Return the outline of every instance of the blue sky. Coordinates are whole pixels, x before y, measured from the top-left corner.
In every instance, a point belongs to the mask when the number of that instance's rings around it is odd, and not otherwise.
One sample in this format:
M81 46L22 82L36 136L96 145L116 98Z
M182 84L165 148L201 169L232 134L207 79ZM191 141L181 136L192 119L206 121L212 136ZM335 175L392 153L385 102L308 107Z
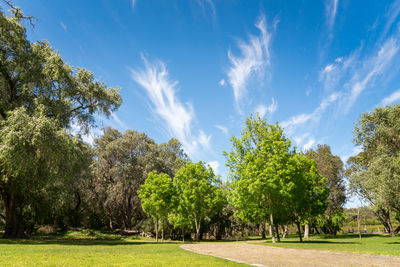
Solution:
M121 87L123 106L109 119L99 118L99 126L112 126L120 130L133 129L146 133L160 143L175 137L181 141L193 160L209 162L224 179L227 173L222 151L231 149L230 136L239 134L249 113L259 112L271 123L279 122L299 149L306 150L319 143L330 145L334 153L346 159L358 151L352 142L354 124L360 113L370 111L375 107L400 102L400 1L345 1L341 0L297 1L192 0L170 1L155 0L81 1L15 0L25 13L37 17L34 29L28 27L28 36L33 41L46 39L71 65L87 68L108 85Z

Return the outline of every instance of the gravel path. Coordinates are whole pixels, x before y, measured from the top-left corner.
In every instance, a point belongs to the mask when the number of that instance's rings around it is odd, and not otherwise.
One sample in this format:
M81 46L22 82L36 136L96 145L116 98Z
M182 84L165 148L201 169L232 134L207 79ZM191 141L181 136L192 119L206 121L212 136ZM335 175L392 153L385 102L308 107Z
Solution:
M204 243L184 244L180 248L200 254L209 255L256 266L400 266L400 257L383 256L363 254L339 252L295 249L280 248L274 247L235 242L229 243L215 242L217 243Z

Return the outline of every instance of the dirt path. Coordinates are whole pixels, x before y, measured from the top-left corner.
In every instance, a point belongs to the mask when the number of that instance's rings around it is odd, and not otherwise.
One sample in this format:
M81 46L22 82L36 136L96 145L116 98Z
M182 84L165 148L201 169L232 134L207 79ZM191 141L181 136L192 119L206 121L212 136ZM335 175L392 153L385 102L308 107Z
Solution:
M207 255L223 258L239 262L250 264L254 266L400 266L400 257L394 257L373 255L352 253L324 251L293 249L281 248L234 242L232 243L206 243L186 244L181 246L183 249L197 253Z

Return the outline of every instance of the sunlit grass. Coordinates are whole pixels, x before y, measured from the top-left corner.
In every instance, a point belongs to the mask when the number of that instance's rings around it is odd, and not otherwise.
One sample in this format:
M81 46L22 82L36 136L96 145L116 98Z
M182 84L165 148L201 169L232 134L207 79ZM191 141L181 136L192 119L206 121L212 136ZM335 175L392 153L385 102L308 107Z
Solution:
M381 255L400 256L400 236L392 237L387 235L369 234L363 234L362 236L361 243L358 234L342 234L344 235L332 236L318 235L305 239L303 243L300 243L298 236L289 236L288 238L282 239L280 243L273 244L269 238L266 242L257 243L257 244L264 245L286 248L311 249L320 250L340 251L347 252L352 252Z
M213 257L200 255L186 251L180 248L181 242L164 242L155 243L153 239L135 238L126 238L116 235L101 234L101 233L69 232L61 236L36 236L29 240L12 240L0 239L0 266L232 266L246 266L244 265Z

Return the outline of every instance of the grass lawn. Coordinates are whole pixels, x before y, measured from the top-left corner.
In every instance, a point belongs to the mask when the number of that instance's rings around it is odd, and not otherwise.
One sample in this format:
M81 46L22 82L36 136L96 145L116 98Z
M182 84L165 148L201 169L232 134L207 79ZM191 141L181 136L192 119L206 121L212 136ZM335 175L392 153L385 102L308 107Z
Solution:
M387 235L369 234L363 234L361 244L357 234L343 234L335 237L331 236L312 236L308 239L304 239L304 243L300 243L298 236L289 236L288 238L282 239L280 243L272 244L270 239L264 242L256 244L287 248L308 249L353 252L369 254L400 256L400 236L392 237Z
M87 236L75 232L71 232L61 236L54 236L50 237L36 236L29 240L14 240L0 239L0 266L121 266L228 266L244 266L246 265L208 256L200 255L185 251L179 247L183 242L173 242L155 243L153 239L123 238L119 236L95 234L95 236Z

